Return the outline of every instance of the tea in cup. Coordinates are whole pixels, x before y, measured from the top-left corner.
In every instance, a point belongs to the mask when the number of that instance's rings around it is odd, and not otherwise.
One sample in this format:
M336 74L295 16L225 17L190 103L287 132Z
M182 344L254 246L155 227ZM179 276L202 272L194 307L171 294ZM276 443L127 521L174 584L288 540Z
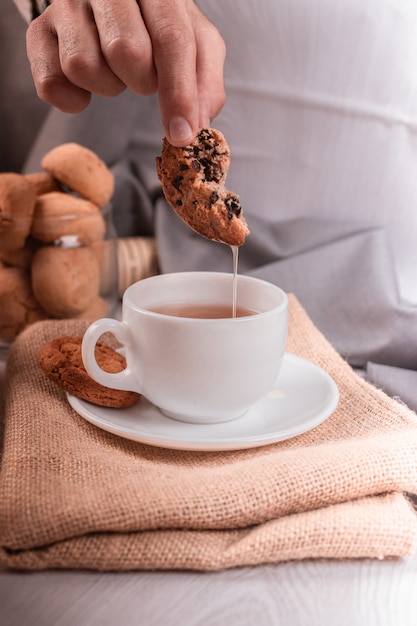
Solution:
M122 306L122 321L104 317L92 323L85 333L82 344L82 357L86 370L95 381L110 388L139 392L168 416L185 422L205 424L223 422L237 418L263 398L276 383L286 347L288 315L288 301L286 293L275 285L253 277L214 272L182 272L153 276L134 283L124 292ZM93 353L102 333L111 332L123 346L127 366L121 373L104 372L97 363ZM236 308L233 312L233 280L236 280Z

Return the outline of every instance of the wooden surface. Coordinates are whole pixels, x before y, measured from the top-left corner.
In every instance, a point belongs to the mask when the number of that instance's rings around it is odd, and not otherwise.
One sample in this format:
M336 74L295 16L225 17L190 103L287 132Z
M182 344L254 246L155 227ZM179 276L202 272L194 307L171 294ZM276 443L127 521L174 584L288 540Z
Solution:
M353 563L303 562L253 568L236 569L214 574L175 572L162 573L104 574L84 572L64 572L22 573L0 572L0 623L5 626L124 626L136 624L151 626L217 626L221 625L254 626L273 626L282 624L286 626L386 626L415 626L417 610L417 559L402 563L370 562Z
M166 572L106 573L64 571L60 572L14 572L0 569L0 626L7 626L146 626L276 626L401 626L414 626L417 622L417 554L411 560L390 562L369 561L347 562L308 561L230 570L218 573ZM3 390L0 385L0 418L4 411L2 402ZM4 377L4 364L0 364L0 384Z

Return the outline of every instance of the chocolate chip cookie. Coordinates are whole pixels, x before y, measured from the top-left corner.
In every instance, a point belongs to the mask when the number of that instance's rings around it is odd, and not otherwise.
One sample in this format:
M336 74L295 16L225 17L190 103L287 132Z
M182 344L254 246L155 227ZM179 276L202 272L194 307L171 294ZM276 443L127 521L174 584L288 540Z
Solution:
M199 131L194 142L183 148L173 146L165 139L163 140L162 153L156 160L157 173L166 199L175 212L195 231L206 238L235 246L241 246L250 232L243 214L239 196L225 188L225 182L230 163L230 152L229 147L222 133L212 128L204 128Z
M100 406L115 408L124 408L134 405L142 396L136 392L111 389L100 384L93 380L86 371L82 361L81 351L82 337L76 336L61 336L50 341L43 345L38 352L38 363L45 374L56 384L70 394L87 401ZM100 367L107 372L116 373L121 371L127 366L123 355L111 348L102 344L96 344L96 360Z

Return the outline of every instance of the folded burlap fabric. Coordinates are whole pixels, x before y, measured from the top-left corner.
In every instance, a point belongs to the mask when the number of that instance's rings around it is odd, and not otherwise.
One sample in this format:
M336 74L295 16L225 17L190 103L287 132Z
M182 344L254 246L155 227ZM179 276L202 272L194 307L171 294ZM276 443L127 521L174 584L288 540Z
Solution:
M0 561L9 567L26 569L77 568L108 570L185 568L209 570L303 558L406 557L413 553L417 540L417 517L406 493L417 493L417 420L415 414L357 376L312 323L297 300L290 295L288 351L311 360L329 372L339 386L340 402L333 414L318 427L293 439L256 449L228 452L190 452L157 448L116 437L89 424L69 407L64 394L46 378L35 362L39 347L54 336L84 333L85 321L39 322L22 333L13 343L8 362L4 452L0 476Z

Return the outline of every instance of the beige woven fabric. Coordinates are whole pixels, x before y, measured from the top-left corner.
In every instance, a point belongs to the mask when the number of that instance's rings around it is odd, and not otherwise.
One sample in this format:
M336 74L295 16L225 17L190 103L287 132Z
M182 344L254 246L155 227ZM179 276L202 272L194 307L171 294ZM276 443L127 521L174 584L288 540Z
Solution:
M231 452L190 452L160 449L113 436L86 422L69 407L64 394L45 377L35 362L39 346L56 335L82 334L87 324L77 321L39 322L22 333L13 344L8 363L4 454L0 475L0 561L9 567L26 569L73 568L116 570L155 568L217 569L293 559L316 558L404 557L413 554L417 541L417 517L405 492L417 493L417 422L416 415L358 377L318 331L296 299L291 295L288 350L310 360L327 370L339 386L340 404L331 417L314 430L287 441L255 449Z

